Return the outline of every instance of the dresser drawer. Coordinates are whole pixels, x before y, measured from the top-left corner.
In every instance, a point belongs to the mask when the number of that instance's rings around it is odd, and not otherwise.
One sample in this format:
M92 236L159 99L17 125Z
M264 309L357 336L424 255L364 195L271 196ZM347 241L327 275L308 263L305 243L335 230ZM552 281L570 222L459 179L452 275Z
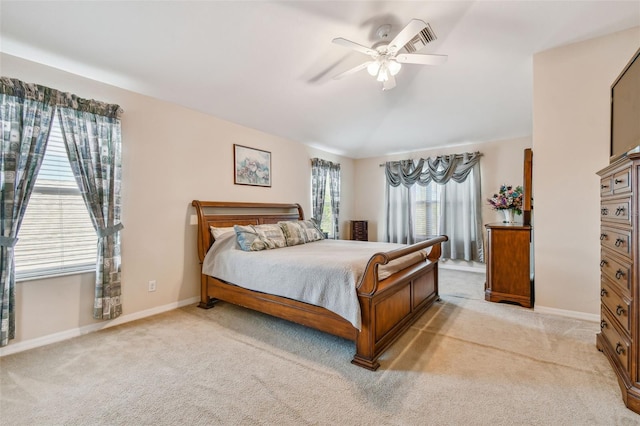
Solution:
M601 178L600 188L601 194L601 196L605 196L612 195L613 193L613 187L612 180L613 182L613 178L611 175L604 178Z
M631 263L616 260L604 250L601 253L601 260L600 265L602 277L606 277L613 283L619 286L623 294L630 294L632 279L632 272Z
M626 332L630 334L631 328L630 314L631 304L631 299L625 296L621 296L606 279L601 279L601 303L610 311L611 315Z
M631 214L630 210L631 204L630 198L623 198L621 199L602 201L601 204L601 219L604 221L614 221L627 224L630 224L630 220Z
M621 365L627 373L629 372L630 362L630 344L628 339L615 327L614 322L609 316L605 308L601 307L601 323L600 325L602 333L613 352L615 358Z
M631 235L632 235L630 230L623 230L602 226L600 235L601 245L610 249L615 252L623 255L629 258L631 257L631 245L632 247Z
M631 191L631 168L629 167L614 174L612 181L612 187L614 195L627 193Z

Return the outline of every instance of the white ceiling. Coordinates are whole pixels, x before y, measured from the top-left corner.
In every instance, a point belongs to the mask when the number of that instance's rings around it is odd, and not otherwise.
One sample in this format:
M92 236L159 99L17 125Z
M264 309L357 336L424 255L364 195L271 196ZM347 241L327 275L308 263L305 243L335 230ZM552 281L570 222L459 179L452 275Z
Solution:
M537 52L640 25L640 0L622 1L296 1L4 1L0 1L0 50L8 53L211 114L256 129L356 159L443 146L529 136L532 132L532 56ZM417 53L448 54L448 62L440 66L404 65L397 77L397 88L382 92L380 84L364 70L340 81L330 78L369 58L331 42L334 37L343 37L368 46L376 42L375 31L382 24L392 24L391 38L415 17L429 23L438 38Z

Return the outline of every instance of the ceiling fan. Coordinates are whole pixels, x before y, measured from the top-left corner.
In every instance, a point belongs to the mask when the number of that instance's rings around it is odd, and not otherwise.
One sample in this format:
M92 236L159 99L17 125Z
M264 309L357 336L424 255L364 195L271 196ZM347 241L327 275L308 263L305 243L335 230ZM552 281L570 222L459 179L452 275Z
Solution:
M390 90L396 86L395 78L404 63L410 64L433 65L439 65L447 61L447 55L425 54L419 54L413 53L425 45L437 38L431 29L430 25L419 19L412 19L392 41L387 41L391 25L382 25L376 32L380 40L371 47L365 46L343 38L336 38L331 41L336 44L347 47L370 56L370 60L333 77L335 79L339 79L355 73L366 68L369 74L373 76L383 84L383 90ZM403 49L408 53L399 53Z

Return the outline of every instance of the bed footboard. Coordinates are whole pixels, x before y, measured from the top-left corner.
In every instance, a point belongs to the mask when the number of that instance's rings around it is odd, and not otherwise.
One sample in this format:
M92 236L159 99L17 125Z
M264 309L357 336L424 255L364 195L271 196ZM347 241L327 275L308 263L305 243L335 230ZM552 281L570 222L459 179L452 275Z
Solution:
M370 259L362 279L358 286L358 295L361 307L362 321L362 329L358 334L356 340L356 353L351 363L375 371L379 366L378 357L418 318L438 299L438 260L441 254L441 243L449 239L445 236L440 236L429 240L385 253L378 253ZM431 247L426 260L404 269L382 281L378 281L378 267L407 254Z

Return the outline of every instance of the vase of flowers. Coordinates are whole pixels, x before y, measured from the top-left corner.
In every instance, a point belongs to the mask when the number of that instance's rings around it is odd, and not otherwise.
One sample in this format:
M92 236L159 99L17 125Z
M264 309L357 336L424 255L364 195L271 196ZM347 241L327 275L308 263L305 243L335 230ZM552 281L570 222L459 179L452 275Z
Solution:
M522 215L523 195L523 186L513 186L504 184L500 186L499 191L487 200L493 209L503 212L504 218L504 223L515 223L515 214Z

